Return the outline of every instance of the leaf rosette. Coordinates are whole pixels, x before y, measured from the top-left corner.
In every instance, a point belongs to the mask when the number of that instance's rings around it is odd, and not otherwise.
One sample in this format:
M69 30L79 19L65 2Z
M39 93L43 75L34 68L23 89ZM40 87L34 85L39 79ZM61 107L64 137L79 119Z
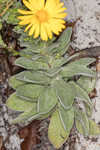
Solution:
M49 42L45 43L46 42L37 41L33 46L24 41L22 44L27 44L20 54L21 56L16 60L15 64L25 69L24 71L17 74L11 77L9 81L10 85L17 91L9 97L7 101L7 105L10 109L15 110L21 112L21 114L11 122L15 123L29 121L36 119L42 119L46 118L50 116L51 117L48 132L48 136L52 144L58 149L65 141L68 137L70 133L71 128L73 127L74 123L78 131L86 136L90 134L94 135L94 131L91 130L91 128L96 129L97 133L100 133L100 130L94 122L90 120L91 112L93 108L92 103L88 95L90 91L94 88L95 84L96 76L96 72L88 66L96 60L92 58L83 58L73 61L71 61L74 56L68 57L64 57L65 52L68 50L70 44L70 40L72 32L72 28L67 28L56 41ZM84 111L81 109L77 109L77 103L82 103L84 106Z

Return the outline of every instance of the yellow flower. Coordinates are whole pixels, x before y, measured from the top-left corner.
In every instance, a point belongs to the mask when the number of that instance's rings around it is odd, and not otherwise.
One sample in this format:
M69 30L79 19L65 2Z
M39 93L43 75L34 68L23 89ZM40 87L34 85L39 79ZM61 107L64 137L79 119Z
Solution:
M17 10L23 15L18 17L18 19L20 19L19 25L27 25L25 29L25 33L28 29L29 31L29 36L34 35L34 38L37 38L40 34L41 39L47 41L49 37L51 39L52 39L52 35L53 33L57 35L65 28L65 23L64 19L67 14L63 11L67 9L63 7L64 3L59 0L27 0L23 0L24 5L30 10Z

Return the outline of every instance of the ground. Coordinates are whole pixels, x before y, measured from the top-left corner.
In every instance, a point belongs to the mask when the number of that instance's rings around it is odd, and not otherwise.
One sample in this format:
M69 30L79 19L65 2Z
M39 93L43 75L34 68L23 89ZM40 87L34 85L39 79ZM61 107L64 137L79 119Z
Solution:
M96 46L100 46L100 0L80 0L82 1L76 0L64 0L65 4L68 9L67 10L68 15L66 19L68 22L73 21L71 22L75 21L76 23L73 30L73 37L71 45L75 50L79 50L87 48L91 48ZM24 136L26 136L26 132L32 134L31 139L32 140L35 132L37 132L37 129L34 129L34 133L32 133L33 129L31 124L30 126L30 130L29 127L25 128L22 131L22 124L17 126L10 126L9 122L12 112L7 109L5 105L5 102L9 94L13 92L11 88L9 87L8 83L8 79L11 74L16 72L16 67L14 67L9 64L8 65L8 60L2 56L0 56L0 150L21 150L20 144L23 140L26 137L21 137L24 132ZM100 137L90 137L86 138L79 134L73 129L71 133L70 137L63 147L62 147L58 150L99 150L100 148ZM40 123L39 122L41 136L38 134L39 138L35 138L33 143L29 144L31 145L35 143L39 143L39 140L45 141L40 145L37 145L37 147L34 147L34 150L55 150L49 142L47 138L46 131L45 131L48 125L48 120L45 121ZM98 70L96 85L97 94L95 98L93 99L92 99L95 106L95 109L93 113L93 119L97 122L95 123L100 123L100 81L99 76L100 78L100 73ZM10 61L14 62L14 57L12 57ZM10 70L9 68L13 67L13 71ZM19 129L21 129L20 133L18 133ZM26 150L24 145L23 150ZM37 124L37 122L34 123ZM13 115L14 117L14 112ZM21 138L18 137L20 136Z

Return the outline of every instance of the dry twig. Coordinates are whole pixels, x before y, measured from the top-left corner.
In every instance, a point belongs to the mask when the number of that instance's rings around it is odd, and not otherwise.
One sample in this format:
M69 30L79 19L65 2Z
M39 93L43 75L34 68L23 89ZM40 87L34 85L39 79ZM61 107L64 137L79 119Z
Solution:
M12 5L14 1L14 0L9 1L11 2L7 2L6 7L0 15L0 17L2 17Z

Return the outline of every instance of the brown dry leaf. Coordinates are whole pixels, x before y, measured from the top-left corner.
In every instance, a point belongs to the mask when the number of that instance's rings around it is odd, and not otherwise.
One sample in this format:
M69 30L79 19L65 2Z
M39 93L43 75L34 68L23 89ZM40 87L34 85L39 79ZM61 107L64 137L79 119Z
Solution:
M0 136L0 150L2 149L3 143L3 138L4 137Z
M0 136L0 150L6 150L3 145L3 138L4 137Z
M96 71L99 72L100 72L100 57L98 57L96 63Z
M20 130L19 133L20 138L24 138L24 140L21 144L21 150L32 150L32 149L35 145L39 143L38 134L39 134L38 131L39 126L40 122L41 121L36 121L38 120L32 122L32 123L25 127Z
M97 95L97 90L95 88L89 93L89 97L92 98L96 97Z

